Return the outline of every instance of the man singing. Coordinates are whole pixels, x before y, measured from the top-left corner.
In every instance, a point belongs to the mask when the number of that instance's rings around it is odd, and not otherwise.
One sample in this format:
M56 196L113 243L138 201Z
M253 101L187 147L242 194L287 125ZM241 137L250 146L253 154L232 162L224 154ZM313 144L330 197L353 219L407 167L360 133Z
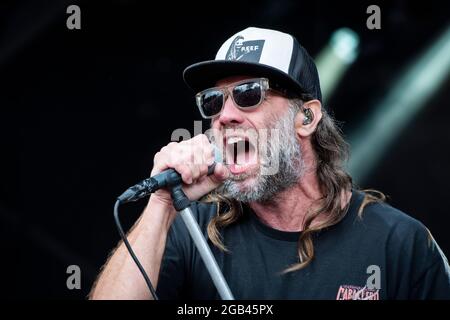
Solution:
M171 167L182 175L184 192L193 202L191 207L232 292L236 299L450 299L450 275L447 260L425 225L385 203L383 193L358 190L345 169L348 149L339 129L322 101L318 73L312 58L293 36L278 31L256 28L248 28L230 37L220 48L214 60L191 65L184 72L184 80L196 93L196 102L202 116L211 120L212 135L198 135L190 140L169 143L156 154L151 176ZM159 190L150 197L146 209L127 237L162 299L216 299L220 298L183 222L177 215L168 190ZM148 299L152 298L140 273L122 242L105 265L89 296L93 299ZM214 162L212 141L223 150L224 163L217 164L212 175L207 175L208 166Z

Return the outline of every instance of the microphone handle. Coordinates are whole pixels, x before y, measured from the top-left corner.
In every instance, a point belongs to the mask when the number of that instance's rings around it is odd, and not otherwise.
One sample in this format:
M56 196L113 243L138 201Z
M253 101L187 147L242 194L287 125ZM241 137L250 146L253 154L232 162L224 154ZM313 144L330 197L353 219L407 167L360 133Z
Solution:
M122 203L136 201L160 189L165 187L177 185L182 183L182 179L179 173L173 169L168 169L152 177L145 179L133 186L126 190L123 194L118 197L118 200ZM212 165L208 166L208 176L214 173L216 163L215 161Z

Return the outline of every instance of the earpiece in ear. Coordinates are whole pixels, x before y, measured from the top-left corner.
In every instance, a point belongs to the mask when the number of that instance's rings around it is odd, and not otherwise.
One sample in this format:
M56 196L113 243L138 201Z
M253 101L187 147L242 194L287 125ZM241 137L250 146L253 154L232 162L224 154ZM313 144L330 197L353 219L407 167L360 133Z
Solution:
M314 117L314 115L310 108L305 108L304 111L305 119L304 117L303 125L305 125L309 124L313 121Z

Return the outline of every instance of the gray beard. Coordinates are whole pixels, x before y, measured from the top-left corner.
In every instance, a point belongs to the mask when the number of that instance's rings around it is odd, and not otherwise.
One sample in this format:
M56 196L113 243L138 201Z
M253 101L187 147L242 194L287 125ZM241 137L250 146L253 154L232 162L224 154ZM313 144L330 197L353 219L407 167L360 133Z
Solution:
M285 115L279 119L272 119L268 124L267 128L277 128L279 133L279 139L272 139L269 129L269 138L267 142L267 151L265 155L260 155L265 158L261 163L277 158L272 155L278 155L278 170L272 174L261 174L261 167L256 174L245 176L247 175L234 176L224 182L218 191L228 197L243 202L270 202L279 193L297 184L303 174L304 168L304 163L301 152L301 147L295 130L294 121L297 112L294 108L290 107ZM249 179L254 179L250 184L247 180Z

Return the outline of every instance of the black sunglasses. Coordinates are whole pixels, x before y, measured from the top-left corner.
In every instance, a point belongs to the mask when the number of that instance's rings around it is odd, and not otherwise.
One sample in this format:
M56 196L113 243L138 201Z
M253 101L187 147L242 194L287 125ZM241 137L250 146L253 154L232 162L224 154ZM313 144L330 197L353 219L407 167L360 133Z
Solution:
M231 96L236 106L243 110L250 110L255 108L260 105L265 98L266 92L269 88L269 80L265 78L258 78L254 79L248 79L235 83L232 85L224 87L216 87L207 89L196 94L196 102L201 114L204 118L209 119L218 116L222 111L226 100L230 92L228 88L232 88L231 92Z

